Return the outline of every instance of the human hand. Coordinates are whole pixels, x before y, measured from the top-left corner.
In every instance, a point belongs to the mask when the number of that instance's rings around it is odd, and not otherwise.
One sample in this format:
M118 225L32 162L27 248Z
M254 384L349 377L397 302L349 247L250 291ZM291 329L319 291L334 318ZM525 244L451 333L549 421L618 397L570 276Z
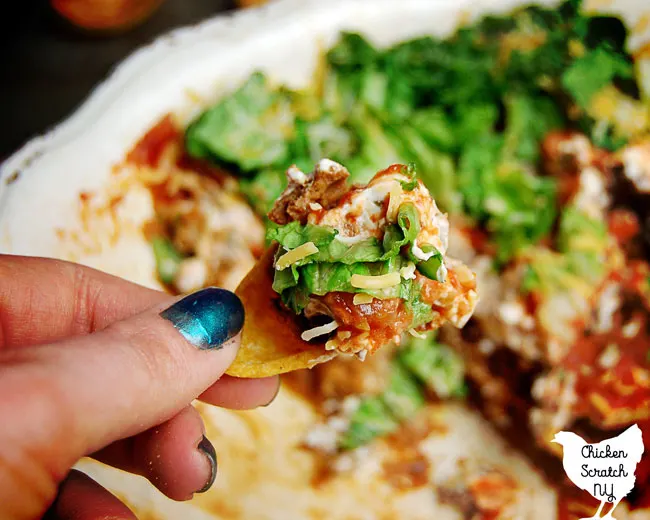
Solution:
M236 295L221 289L208 289L179 300L94 270L61 261L0 255L0 519L13 520L39 518L47 511L47 518L86 520L101 518L135 519L127 507L83 473L69 470L81 457L89 455L105 463L145 477L171 499L186 500L210 487L216 475L215 450L205 437L202 419L190 403L196 398L215 405L235 409L247 409L271 403L279 388L278 377L248 381L223 375L237 353L244 310Z

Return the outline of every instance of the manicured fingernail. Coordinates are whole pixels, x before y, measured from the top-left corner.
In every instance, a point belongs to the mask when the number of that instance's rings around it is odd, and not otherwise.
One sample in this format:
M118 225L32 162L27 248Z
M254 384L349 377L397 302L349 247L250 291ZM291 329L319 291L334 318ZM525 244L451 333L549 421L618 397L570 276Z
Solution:
M215 450L211 442L204 435L197 448L205 457L208 461L210 465L211 471L209 478L204 487L196 493L204 493L210 489L216 479L217 471L217 458Z
M184 298L160 314L165 319L171 322L176 329L191 343L201 349L219 349L227 341L239 333L244 325L244 308L239 298L232 292L217 288L206 288Z
M270 406L274 401L279 393L281 386L281 381L278 377L278 383L276 391L274 395L270 401L267 404L263 405L265 407Z

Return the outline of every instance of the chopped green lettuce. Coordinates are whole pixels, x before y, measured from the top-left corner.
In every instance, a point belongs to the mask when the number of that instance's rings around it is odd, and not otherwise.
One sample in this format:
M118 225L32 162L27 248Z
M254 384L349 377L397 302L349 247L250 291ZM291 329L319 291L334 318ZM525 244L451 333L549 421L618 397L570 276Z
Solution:
M413 245L420 231L419 213L413 204L407 202L399 207L396 224L390 225L386 228L383 240L383 244L384 254L382 259L388 259L398 255L402 247Z
M531 106L545 107L546 102L532 101L524 97L510 98L510 116L504 135L488 134L466 146L460 158L458 180L467 213L485 225L497 247L497 261L504 264L518 252L535 243L550 232L555 216L556 183L552 178L536 176L532 171L532 163L538 156L539 141L547 131L554 127L555 117L552 112L544 116L532 116ZM536 117L539 121L535 123L528 121L529 117Z
M350 157L355 154L358 144L356 137L348 128L338 122L330 115L326 115L316 120L308 121L300 119L296 120L296 137L291 146L291 162L295 164L301 169L308 171L316 162L325 157L338 162L345 162Z
M370 290L361 290L352 286L350 280L353 274L369 276L377 276L399 271L404 264L400 257L395 257L390 260L379 262L370 262L349 264L320 262L316 263L311 263L299 269L301 279L306 290L312 294L322 296L333 291L354 293L361 292L387 297L400 297L400 285L376 291Z
M255 73L237 91L226 97L191 124L186 133L186 149L191 156L202 158L212 158L222 162L234 164L244 172L252 172L259 168L282 165L289 160L289 144L295 132L294 116L288 97L270 87L262 73Z
M427 244L421 248L424 253L429 253L433 251L436 253L426 261L422 261L417 264L417 270L425 276L433 280L440 281L445 281L440 278L440 268L444 265L444 260L442 254L437 249L432 246Z
M505 96L505 103L507 118L507 124L504 134L504 153L506 157L532 164L539 160L540 150L540 142L549 131L564 127L564 121L557 104L549 97L543 94L533 95L524 95L517 93Z
M342 436L339 442L340 448L344 450L351 450L367 444L375 438L394 432L399 426L398 421L394 418L384 400L379 396L364 398L352 417L349 428Z
M608 240L607 228L605 222L599 219L592 218L574 206L568 206L563 212L560 221L559 231L557 239L559 251L565 254L568 269L572 272L581 276L591 283L595 283L602 277L604 270L603 259Z
M352 181L358 183L367 183L377 171L383 169L388 165L399 163L403 164L412 162L390 139L380 121L367 109L361 105L356 107L350 115L349 124L359 137L361 145L358 154L348 162L348 168L350 172Z
M338 230L329 227L310 224L302 225L295 221L283 226L271 225L267 231L267 240L277 242L281 245L276 254L276 259L287 251L292 250L310 241L317 247L318 252L299 260L286 269L274 272L273 289L281 295L286 305L296 313L300 313L308 301L309 295L323 296L331 292L365 293L380 298L403 298L414 313L414 323L421 324L431 320L431 307L419 299L419 290L411 280L401 280L400 284L386 289L377 290L359 289L351 285L352 275L376 276L396 272L406 265L408 258L401 255L403 248L410 250L420 230L419 213L413 204L405 203L399 207L396 222L386 228L382 243L372 236L349 245L337 238Z
M261 215L266 215L272 208L275 202L287 186L287 180L285 171L278 169L261 170L254 178L242 178L239 185L242 193L256 212Z
M412 316L412 320L409 327L410 329L419 327L432 321L433 317L433 311L432 306L422 300L420 284L412 280L403 280L401 284L401 296L405 301L405 306Z
M417 111L412 114L408 121L413 129L415 129L431 148L442 151L450 152L456 149L458 145L456 138L456 131L452 120L441 107L429 107Z
M619 54L606 47L602 46L589 52L574 62L562 75L562 84L581 108L587 111L594 95L603 88L611 84L616 78L627 79L633 77L633 63Z
M448 346L438 343L430 336L424 339L414 338L400 352L399 358L403 365L423 383L426 387L440 398L461 397L466 394L465 379L465 368L461 357Z
M349 428L343 435L339 442L339 447L344 450L354 449L364 445L379 437L392 433L398 429L400 423L413 417L424 404L424 395L420 384L398 359L394 359L391 366L391 372L387 388L379 395L364 397L351 419Z
M453 112L452 121L454 132L456 145L454 150L459 152L468 144L485 137L489 137L495 130L497 122L499 118L499 107L495 104L476 103L471 105L455 107Z
M497 246L497 262L506 262L519 252L536 243L550 232L556 213L555 205L556 185L552 179L536 176L522 169L514 169L501 172L497 175L493 190L489 193L485 203L489 216L487 223L488 229L494 233L494 241Z
M338 43L328 51L327 56L328 62L337 69L348 70L357 70L373 64L379 59L380 54L364 37L357 33L346 32L342 32Z
M540 247L531 255L522 284L522 292L539 291L548 294L558 291L563 292L577 288L597 285L605 273L604 257L608 243L608 236L605 222L590 217L574 206L568 206L562 211L557 239L557 252Z
M178 251L169 239L161 237L156 237L152 239L152 244L156 265L157 272L161 281L166 284L170 284L173 282L183 257Z
M442 399L464 397L466 393L464 365L461 358L450 348L435 341L432 335L425 339L410 338L392 362L388 386L378 395L364 397L351 419L349 428L343 435L339 442L339 447L344 450L354 449L364 445L379 437L394 433L402 423L413 417L424 404L425 400L424 389L428 389Z
M400 422L411 418L424 404L424 396L421 387L411 373L399 362L393 361L391 369L390 381L387 389L383 392L382 397L387 407L395 418Z
M295 221L284 226L270 225L267 230L267 240L276 241L286 250L291 250L311 241L319 249L318 253L298 261L295 265L302 265L315 262L338 262L346 264L352 264L362 262L373 262L395 256L398 251L391 255L385 255L377 239L373 237L369 237L352 244L347 244L336 238L339 231L331 227L309 224L303 225Z
M409 159L416 167L423 182L437 202L444 210L452 212L458 210L459 204L459 199L456 193L455 168L451 156L437 151L429 146L424 138L414 129L407 124L401 124L397 126L386 126L388 136L400 151L400 155Z

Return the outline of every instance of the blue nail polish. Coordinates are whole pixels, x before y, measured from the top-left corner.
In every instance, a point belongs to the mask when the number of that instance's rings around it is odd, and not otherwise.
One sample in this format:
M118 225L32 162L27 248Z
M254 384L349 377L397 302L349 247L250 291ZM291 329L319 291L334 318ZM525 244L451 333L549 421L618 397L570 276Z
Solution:
M171 322L176 329L191 343L201 349L219 349L223 344L241 331L244 323L244 308L239 298L232 292L217 288L207 288L187 296L160 314L165 319Z

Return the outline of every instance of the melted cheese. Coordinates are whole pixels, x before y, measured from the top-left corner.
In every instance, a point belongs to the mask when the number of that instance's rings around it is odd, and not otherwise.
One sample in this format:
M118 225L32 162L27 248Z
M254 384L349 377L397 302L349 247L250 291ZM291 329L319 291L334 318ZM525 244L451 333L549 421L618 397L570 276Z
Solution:
M313 254L318 253L318 249L313 242L308 242L284 254L278 258L275 268L280 271L285 269L296 262L304 258Z
M398 285L401 280L400 274L398 272L394 272L383 275L373 276L368 276L356 274L352 275L351 280L351 285L354 287L364 289L382 289L392 287Z

